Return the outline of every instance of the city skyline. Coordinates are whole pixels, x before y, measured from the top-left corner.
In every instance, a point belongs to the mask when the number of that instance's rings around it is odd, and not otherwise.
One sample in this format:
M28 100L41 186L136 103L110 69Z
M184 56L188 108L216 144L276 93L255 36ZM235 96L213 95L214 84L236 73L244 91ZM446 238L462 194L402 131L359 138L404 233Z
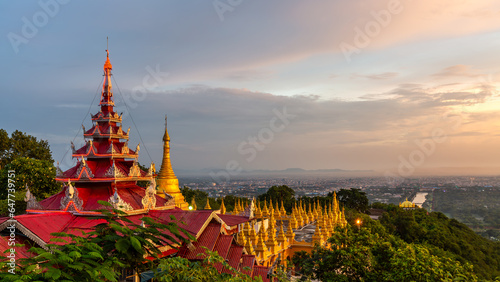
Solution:
M299 1L264 2L260 1L132 2L119 6L108 3L83 3L53 0L36 3L1 3L1 10L10 12L0 19L3 38L0 53L3 62L1 86L4 92L1 114L2 127L10 133L16 129L49 141L54 158L67 168L74 163L67 152L73 139L76 144L83 144L82 133L75 130L80 123L90 129L91 123L87 110L95 113L101 84L107 36L113 70L114 99L118 110L124 112L123 128L131 127L135 137L130 142L131 148L140 142L144 152L139 161L147 166L151 160L160 166L164 117L168 116L173 169L212 169L214 173L236 174L241 170L279 170L296 167L311 170L320 169L372 170L394 176L409 177L440 168L448 174L494 174L500 166L498 82L500 78L499 59L495 58L500 42L500 4L490 1L440 1L429 3L410 1L366 1L362 2L320 1L313 5Z

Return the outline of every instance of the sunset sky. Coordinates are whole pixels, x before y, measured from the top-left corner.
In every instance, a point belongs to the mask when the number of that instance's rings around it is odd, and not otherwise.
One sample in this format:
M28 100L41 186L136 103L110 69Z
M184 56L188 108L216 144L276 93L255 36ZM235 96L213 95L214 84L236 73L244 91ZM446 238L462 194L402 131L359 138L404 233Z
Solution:
M479 0L379 1L228 0L208 1L95 1L43 0L38 1L1 1L0 6L0 47L2 101L0 108L1 127L10 133L16 129L49 141L54 158L64 170L76 162L66 153L72 140L78 145L83 145L81 124L91 128L90 114L98 111L96 94L100 95L107 35L113 72L113 90L118 112L125 112L123 128L131 127L131 148L141 141L141 163L148 164L153 160L160 167L164 118L167 113L174 169L221 169L236 164L245 170L285 168L367 170L412 175L446 168L449 173L494 173L500 171L500 101L497 89L500 84L500 2ZM401 170L401 164L407 161L416 171Z

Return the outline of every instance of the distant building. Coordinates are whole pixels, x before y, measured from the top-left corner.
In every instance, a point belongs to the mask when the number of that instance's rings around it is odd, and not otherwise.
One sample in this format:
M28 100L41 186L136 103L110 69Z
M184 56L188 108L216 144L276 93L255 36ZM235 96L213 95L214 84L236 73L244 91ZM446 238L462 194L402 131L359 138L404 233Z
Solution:
M399 202L399 207L400 207L406 210L413 209L415 209L419 207L417 206L413 203L407 200L407 197L406 200L404 202L400 203Z

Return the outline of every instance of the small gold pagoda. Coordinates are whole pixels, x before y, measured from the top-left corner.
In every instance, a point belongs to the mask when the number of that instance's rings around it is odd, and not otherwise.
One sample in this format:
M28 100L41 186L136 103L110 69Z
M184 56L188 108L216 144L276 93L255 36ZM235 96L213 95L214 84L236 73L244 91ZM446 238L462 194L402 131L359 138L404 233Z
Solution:
M163 157L161 167L157 179L157 190L163 193L159 193L160 196L164 197L164 193L166 193L170 195L174 198L176 206L184 210L188 210L189 204L185 200L181 192L180 192L178 180L172 168L170 157L170 138L167 129L167 119L165 116L165 132L163 138L164 147L163 150Z

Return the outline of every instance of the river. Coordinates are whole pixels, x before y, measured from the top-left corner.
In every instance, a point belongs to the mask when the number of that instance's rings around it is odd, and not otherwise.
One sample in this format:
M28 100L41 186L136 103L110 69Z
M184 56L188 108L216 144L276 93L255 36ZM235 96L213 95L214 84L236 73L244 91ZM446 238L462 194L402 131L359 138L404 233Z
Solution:
M418 206L421 207L424 202L425 202L426 198L427 192L418 192L413 200L413 203Z

